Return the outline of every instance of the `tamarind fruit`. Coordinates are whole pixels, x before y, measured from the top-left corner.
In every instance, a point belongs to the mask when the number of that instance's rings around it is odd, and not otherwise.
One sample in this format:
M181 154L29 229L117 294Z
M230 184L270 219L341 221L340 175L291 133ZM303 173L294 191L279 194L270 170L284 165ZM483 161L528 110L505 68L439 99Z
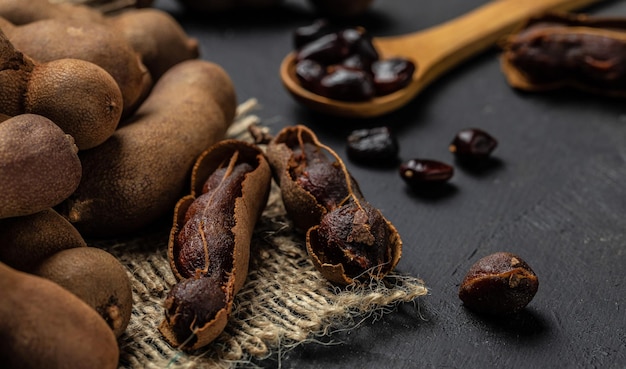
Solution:
M27 55L39 63L43 63L66 58L78 59L88 61L101 67L113 77L119 86L123 100L123 116L127 116L136 109L140 102L144 99L152 85L152 78L148 70L141 60L139 53L131 46L122 33L111 27L102 24L70 19L45 19L17 26L0 17L0 27L16 49Z
M0 194L0 219L28 215L42 211L60 203L65 199L78 187L81 177L81 165L73 138L65 133L52 121L42 116L33 114L22 114L8 119L0 124Z
M86 247L86 242L70 222L50 207L34 214L10 218L0 219L0 261L17 270L31 273L44 260L56 253L69 248Z
M46 0L7 0L0 3L0 16L16 25L26 24L46 19L79 20L88 24L102 24L121 32L127 40L141 56L143 64L147 67L151 74L153 81L157 80L166 70L182 61L197 58L199 54L199 48L197 40L188 36L178 22L167 12L157 9L151 8L131 9L111 15L104 15L97 10L85 5L65 3L52 3Z
M43 260L31 273L52 281L58 284L78 297L94 309L101 315L118 338L126 329L130 320L133 305L131 284L125 268L113 255L102 249L93 247L82 247L62 250Z
M117 127L122 113L123 103L120 89L113 77L102 68L90 62L77 59L59 59L44 63L38 63L15 48L8 39L5 33L0 30L0 113L12 116L27 113L42 115L51 120L66 133L71 134L80 150L96 147L109 137Z
M98 313L79 298L52 281L16 270L0 262L0 289L3 295L3 301L0 306L0 362L5 369L37 369L41 368L56 369L117 369L119 359L119 347L113 332Z
M147 225L170 212L182 194L190 172L198 155L214 143L222 139L235 114L236 100L233 84L226 72L219 66L211 62L195 59L180 63L170 69L155 85L151 93L130 120L124 124L104 143L96 148L79 153L83 168L82 179L76 191L57 208L86 237L111 237L134 231Z
M283 128L269 143L266 154L280 188L285 207L294 224L306 231L306 247L311 260L318 271L330 282L340 285L350 284L358 280L381 279L394 269L401 257L402 241L395 227L384 217L380 211L366 201L355 180L346 168L342 160L332 149L321 143L313 132L304 125Z
M172 270L178 281L169 292L165 301L165 318L158 328L166 339L174 346L196 350L212 341L225 329L236 293L241 289L247 276L251 241L253 229L265 206L269 195L271 179L271 170L262 152L256 146L235 140L225 140L213 146L202 154L195 164L192 176L192 193L179 200L175 208L174 221L168 244L168 256Z
M120 31L129 43L141 56L142 61L150 72L153 80L157 80L171 67L183 61L198 58L200 53L197 39L189 37L179 23L169 13L153 8L144 8L140 9L132 9L106 18L107 25Z
M69 3L53 3L48 0L28 0L27 2L23 0L2 0L0 3L0 16L17 25L25 24L40 20L53 18L78 20L88 22L101 22L104 17L100 12L86 6L80 6Z

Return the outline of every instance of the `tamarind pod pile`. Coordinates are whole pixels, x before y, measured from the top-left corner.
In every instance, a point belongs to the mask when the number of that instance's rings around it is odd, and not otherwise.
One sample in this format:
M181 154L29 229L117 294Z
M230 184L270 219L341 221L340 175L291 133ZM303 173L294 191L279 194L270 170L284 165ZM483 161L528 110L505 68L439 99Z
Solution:
M132 118L121 127L104 143L96 148L78 153L83 167L82 180L75 192L58 208L86 237L109 237L126 233L142 228L171 211L182 194L194 161L209 146L222 139L234 116L236 106L234 89L229 77L222 68L213 63L201 60L190 60L173 66L157 83L149 96Z
M54 4L45 0L7 0L0 3L0 76L0 188L4 195L0 201L0 283L5 299L0 308L0 336L6 344L0 350L2 368L117 368L120 352L116 339L127 329L132 309L132 290L126 269L115 257L104 250L88 246L92 237L109 238L136 231L173 211L177 200L182 196L194 163L200 154L214 143L222 139L235 114L236 98L232 82L221 66L199 59L197 40L188 37L170 14L153 9L135 9L108 16L84 5ZM41 43L54 45L49 54L32 57L20 49L41 51ZM69 37L66 44L48 39L57 31ZM73 50L66 49L71 43L79 44L79 38L69 40L71 32L81 33L81 46ZM102 56L92 44L103 46L105 35L111 42ZM244 277L247 264L237 261L238 274ZM125 76L133 65L135 77ZM34 32L44 26L49 32ZM237 279L237 289L243 280Z

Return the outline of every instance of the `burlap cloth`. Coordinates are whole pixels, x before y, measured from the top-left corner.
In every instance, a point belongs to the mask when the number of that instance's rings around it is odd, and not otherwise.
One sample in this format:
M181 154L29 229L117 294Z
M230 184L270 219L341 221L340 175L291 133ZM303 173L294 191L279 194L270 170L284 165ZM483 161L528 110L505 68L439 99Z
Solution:
M273 186L267 206L253 236L249 274L246 283L236 298L233 312L225 331L211 344L193 353L185 353L166 343L157 328L163 317L162 304L168 291L176 281L170 269L166 254L169 229L167 225L124 240L92 241L94 245L109 251L119 259L127 269L132 282L134 306L129 326L120 339L120 368L229 368L252 365L251 360L258 360L287 351L302 343L311 342L337 328L350 329L372 314L383 314L392 312L397 304L412 301L428 293L424 283L416 277L393 273L384 280L338 288L325 281L315 269L306 254L303 235L293 231L282 204L279 187ZM229 137L252 141L247 129L249 124L259 124L259 118L252 114L257 102L251 99L239 106L237 119L228 132Z

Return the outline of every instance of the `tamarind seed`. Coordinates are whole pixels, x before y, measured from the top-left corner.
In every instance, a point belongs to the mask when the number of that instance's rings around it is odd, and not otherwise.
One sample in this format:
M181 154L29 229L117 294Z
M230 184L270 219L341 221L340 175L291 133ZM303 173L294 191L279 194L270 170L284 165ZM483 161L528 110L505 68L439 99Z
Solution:
M298 62L295 70L296 76L303 87L308 90L319 94L321 79L325 76L326 72L324 67L319 63L315 61L309 59L305 59Z
M372 39L368 32L362 27L356 28L348 28L341 31L340 36L350 46L350 54L354 54L372 62L379 59L379 54L372 42Z
M401 177L411 186L417 186L427 184L434 184L448 181L454 175L454 168L447 164L439 161L426 159L411 159L401 164L399 169Z
M357 162L372 164L382 164L394 162L397 160L399 149L397 138L392 133L388 127L383 126L366 129L360 129L352 131L347 139L347 154L350 159Z
M374 84L377 95L386 95L401 89L405 87L409 84L416 69L415 64L409 60L404 58L392 58L388 59L375 61L371 66L374 78Z
M298 52L295 59L299 61L307 59L313 60L326 65L338 63L350 54L350 45L347 44L346 40L341 37L339 33L329 33L303 46Z
M449 146L449 151L453 153L458 158L464 160L482 160L489 156L493 150L497 147L498 143L496 139L484 130L473 128L467 128L458 132Z
M333 67L331 71L324 77L320 80L320 87L321 95L339 100L348 101L364 101L372 98L375 94L374 86L372 78L369 74L361 70L355 70L338 65Z
M460 286L459 297L467 308L480 313L495 314L503 314L514 313L525 307L534 297L538 289L538 278L529 265L519 256L506 252L497 252L482 258L472 265Z

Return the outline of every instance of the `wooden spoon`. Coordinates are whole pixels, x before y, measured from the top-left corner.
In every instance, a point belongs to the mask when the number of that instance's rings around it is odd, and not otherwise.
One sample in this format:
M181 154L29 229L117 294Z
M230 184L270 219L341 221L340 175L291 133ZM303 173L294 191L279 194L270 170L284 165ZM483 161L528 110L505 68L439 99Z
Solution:
M363 102L346 102L328 98L315 94L301 87L295 74L295 52L288 54L281 64L280 73L283 84L296 100L316 111L331 115L356 118L376 117L393 111L407 104L423 89L437 78L461 62L493 45L504 36L520 26L530 16L550 11L571 11L602 0L494 0L469 13L437 26L410 34L388 37L373 38L374 45L378 50L382 58L401 56L411 60L416 64L417 69L410 84L406 87L391 94L379 97Z

